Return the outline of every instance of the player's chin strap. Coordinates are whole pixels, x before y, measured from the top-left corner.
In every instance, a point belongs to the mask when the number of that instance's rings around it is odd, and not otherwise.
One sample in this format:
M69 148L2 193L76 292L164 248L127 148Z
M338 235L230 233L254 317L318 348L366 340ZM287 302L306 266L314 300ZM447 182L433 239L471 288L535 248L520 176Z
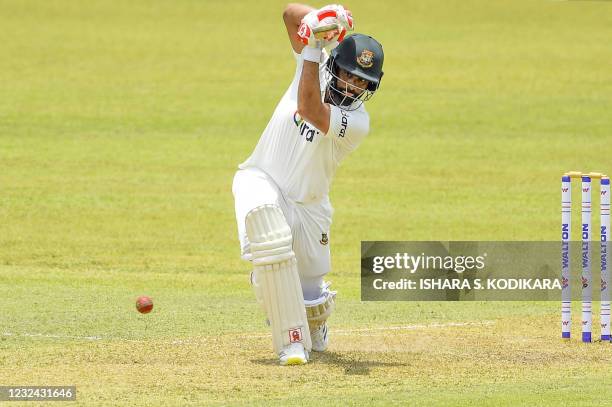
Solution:
M317 329L324 324L335 308L335 298L338 292L329 290L331 283L329 282L324 282L323 284L321 296L314 300L304 300L309 327L311 331Z

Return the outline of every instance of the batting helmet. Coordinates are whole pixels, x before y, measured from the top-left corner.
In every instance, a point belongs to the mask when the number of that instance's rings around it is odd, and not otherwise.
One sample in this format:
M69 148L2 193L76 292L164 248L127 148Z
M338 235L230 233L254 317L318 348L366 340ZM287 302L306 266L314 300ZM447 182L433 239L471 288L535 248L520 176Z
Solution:
M369 99L379 87L383 74L382 68L384 60L384 53L381 44L372 37L362 34L355 34L345 38L331 53L326 69L328 75L327 88L331 100L335 105L347 110L357 109L363 102ZM361 93L355 97L347 96L341 89L348 84L339 77L338 68L342 69L353 75L368 81L367 89L363 89Z

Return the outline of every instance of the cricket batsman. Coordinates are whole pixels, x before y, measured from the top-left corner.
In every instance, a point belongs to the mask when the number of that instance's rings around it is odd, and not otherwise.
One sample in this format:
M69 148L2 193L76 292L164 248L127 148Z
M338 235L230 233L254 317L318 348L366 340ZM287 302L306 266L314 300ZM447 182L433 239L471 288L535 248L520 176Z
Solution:
M300 4L288 4L283 15L296 63L295 76L281 99L250 157L240 165L233 181L233 193L242 258L252 262L251 285L266 314L272 333L273 346L281 365L299 365L307 363L310 351L326 351L329 339L327 320L333 310L336 292L330 290L323 278L330 272L330 229L333 210L328 195L334 172L343 159L359 146L369 131L369 117L363 103L372 97L379 87L383 74L382 68L384 56L382 46L372 37L361 34L348 35L353 29L353 16L343 6L335 4L316 9Z

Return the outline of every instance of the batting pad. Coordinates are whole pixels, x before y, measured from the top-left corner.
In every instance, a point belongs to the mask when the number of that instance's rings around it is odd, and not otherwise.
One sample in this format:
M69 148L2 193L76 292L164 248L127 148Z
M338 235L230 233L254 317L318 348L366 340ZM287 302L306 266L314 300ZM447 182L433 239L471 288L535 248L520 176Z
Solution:
M275 205L264 205L251 210L246 217L246 233L250 243L251 252L254 269L252 277L252 281L256 294L264 309L271 326L274 350L278 353L292 343L301 342L307 351L311 351L311 342L302 290L297 269L297 261L292 250L292 238L291 231L280 208Z
M335 299L337 292L329 290L330 283L325 283L320 297L310 301L306 300L305 303L307 318L310 330L315 330L325 323L333 311L335 306Z

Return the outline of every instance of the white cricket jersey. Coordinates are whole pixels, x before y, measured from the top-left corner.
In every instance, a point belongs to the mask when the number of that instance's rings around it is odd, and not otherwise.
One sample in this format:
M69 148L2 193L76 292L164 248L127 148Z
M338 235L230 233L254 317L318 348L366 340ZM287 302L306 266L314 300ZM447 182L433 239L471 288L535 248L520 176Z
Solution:
M328 133L324 134L297 114L298 90L304 59L294 52L297 64L295 75L292 82L277 106L254 151L246 161L238 166L242 169L254 166L267 173L290 200L306 204L318 202L327 197L333 175L340 162L362 142L369 130L369 116L363 104L355 111L345 111L331 104L330 126ZM324 81L325 63L321 63L319 75L322 91L325 86Z

